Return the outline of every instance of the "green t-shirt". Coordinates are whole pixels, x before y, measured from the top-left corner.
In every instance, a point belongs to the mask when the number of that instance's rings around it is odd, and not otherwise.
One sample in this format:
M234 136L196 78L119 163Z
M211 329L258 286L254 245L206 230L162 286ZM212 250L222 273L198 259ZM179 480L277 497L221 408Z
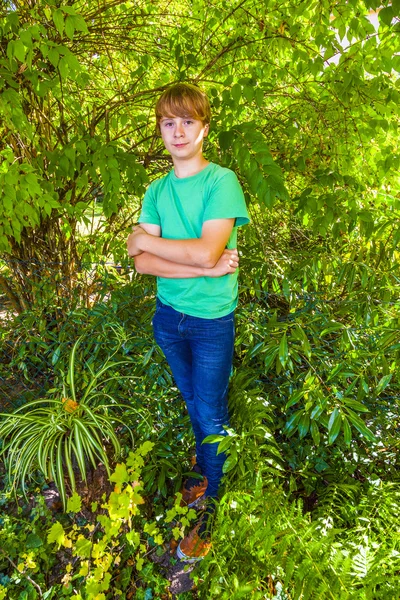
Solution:
M241 187L234 172L210 162L202 171L190 177L178 178L172 169L165 177L153 182L146 191L139 222L161 226L161 237L168 239L187 239L200 238L203 224L207 220L235 218L235 224L227 245L229 249L235 248L237 241L237 227L249 223L249 217ZM190 278L157 278L157 295L162 302L185 314L202 318L217 318L227 315L236 308L238 296L238 272L217 278L206 277Z

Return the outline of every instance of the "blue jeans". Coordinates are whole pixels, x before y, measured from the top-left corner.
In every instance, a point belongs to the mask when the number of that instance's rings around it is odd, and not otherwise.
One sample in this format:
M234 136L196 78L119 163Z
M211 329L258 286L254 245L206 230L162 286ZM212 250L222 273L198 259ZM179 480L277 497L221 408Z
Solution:
M201 444L205 437L212 434L226 434L223 426L229 425L227 394L232 365L234 340L234 313L215 319L206 319L190 316L179 312L157 299L155 314L153 320L154 338L163 351L171 369L175 381L185 401L191 421L196 441L196 460L208 480L207 496L216 497L222 474L222 467L226 457L223 453L216 455L218 444Z

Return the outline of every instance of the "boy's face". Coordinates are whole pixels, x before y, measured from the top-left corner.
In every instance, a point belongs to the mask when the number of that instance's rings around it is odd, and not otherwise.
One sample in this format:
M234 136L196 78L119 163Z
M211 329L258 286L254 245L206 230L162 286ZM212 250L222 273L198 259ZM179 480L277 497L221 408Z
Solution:
M201 157L202 153L203 139L207 136L209 127L208 124L204 124L199 120L189 117L162 117L159 123L160 131L165 147L172 157L174 162L194 158Z

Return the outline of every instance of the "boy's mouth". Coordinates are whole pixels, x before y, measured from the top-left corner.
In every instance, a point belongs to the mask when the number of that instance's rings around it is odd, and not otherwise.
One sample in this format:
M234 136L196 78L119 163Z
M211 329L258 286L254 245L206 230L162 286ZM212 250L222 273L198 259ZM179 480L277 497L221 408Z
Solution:
M174 147L180 149L178 148L182 148L186 146L188 144L186 143L181 143L179 144L174 144Z

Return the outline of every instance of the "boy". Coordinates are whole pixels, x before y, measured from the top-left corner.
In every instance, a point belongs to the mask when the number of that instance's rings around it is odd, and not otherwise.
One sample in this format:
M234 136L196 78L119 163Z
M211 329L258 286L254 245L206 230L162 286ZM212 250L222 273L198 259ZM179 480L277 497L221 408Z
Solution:
M177 385L186 403L196 440L196 464L193 469L202 479L190 479L184 484L183 499L188 506L195 506L202 497L216 498L225 456L216 454L217 444L201 444L205 437L212 434L225 434L224 426L229 425L227 399L228 385L232 364L234 336L234 310L237 304L238 254L236 248L237 227L248 223L249 219L242 191L234 172L207 161L203 154L203 141L208 133L211 114L207 96L195 85L180 83L167 89L158 100L156 107L157 126L167 150L172 156L173 170L150 185L145 195L138 226L134 228L127 241L129 256L134 257L136 272L157 275L157 299L153 325L155 340L164 352ZM204 535L207 518L212 511L209 507L191 532L178 544L178 557L187 561L199 560L208 552L210 545Z

